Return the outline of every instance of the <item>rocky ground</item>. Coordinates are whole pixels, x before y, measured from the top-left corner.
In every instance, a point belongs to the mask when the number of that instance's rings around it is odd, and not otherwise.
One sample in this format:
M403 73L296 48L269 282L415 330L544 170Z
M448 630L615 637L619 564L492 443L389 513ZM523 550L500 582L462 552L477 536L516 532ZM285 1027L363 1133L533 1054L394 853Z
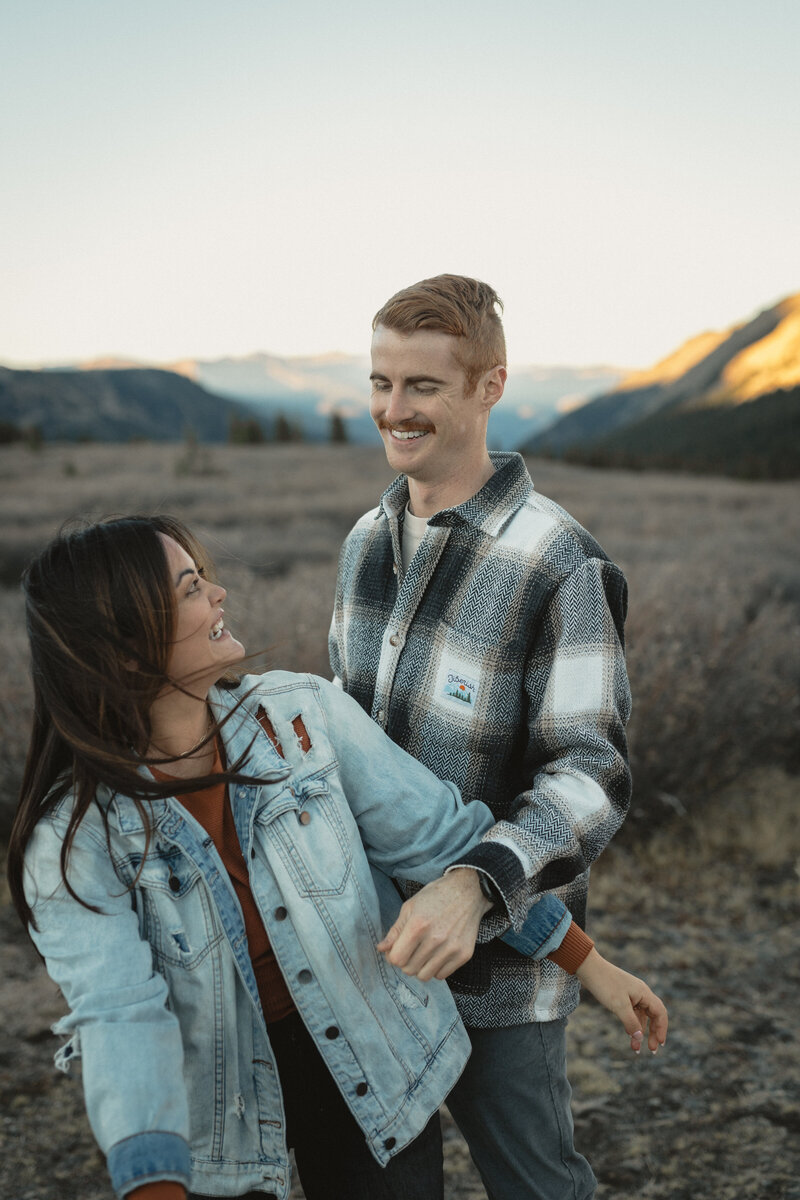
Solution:
M688 818L656 834L647 844L612 847L597 866L592 884L591 930L602 950L651 982L670 1005L671 1025L667 1046L654 1057L646 1052L634 1058L616 1021L588 999L570 1022L570 1064L578 1142L591 1159L600 1183L598 1198L645 1197L657 1200L796 1200L800 1197L800 1055L796 1030L800 981L800 838L796 822L798 781L775 771L741 785L704 810L702 826ZM3 1019L0 1031L0 1195L7 1200L112 1200L105 1169L84 1117L79 1084L52 1069L54 1042L48 1027L61 1011L60 1000L5 904L0 915L3 964L0 998ZM445 1116L447 1200L483 1200L485 1195L460 1136Z

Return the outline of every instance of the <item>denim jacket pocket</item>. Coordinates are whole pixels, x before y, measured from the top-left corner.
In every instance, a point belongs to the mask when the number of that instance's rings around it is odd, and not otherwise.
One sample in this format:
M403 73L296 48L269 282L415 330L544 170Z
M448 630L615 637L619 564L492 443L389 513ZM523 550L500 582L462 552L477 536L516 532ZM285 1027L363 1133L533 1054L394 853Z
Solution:
M135 902L143 933L151 946L155 964L193 970L206 958L218 937L212 902L200 870L180 854L167 854L151 851L147 856L134 886Z
M345 890L352 866L349 837L342 814L324 779L311 778L299 783L279 800L263 807L255 817L256 832L265 840L267 850L279 856L299 894L306 896L339 895Z

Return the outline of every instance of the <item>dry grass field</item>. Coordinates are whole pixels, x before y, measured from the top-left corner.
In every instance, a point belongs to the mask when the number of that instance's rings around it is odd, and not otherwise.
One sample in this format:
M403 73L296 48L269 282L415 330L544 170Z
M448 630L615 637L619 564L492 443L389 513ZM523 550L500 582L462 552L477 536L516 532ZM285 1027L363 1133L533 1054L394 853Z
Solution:
M535 461L530 464L537 487L582 520L626 572L630 586L628 657L635 706L630 735L637 797L626 827L594 871L589 930L624 966L648 977L670 1004L673 1026L665 1052L633 1060L607 1015L587 1002L571 1021L571 1071L578 1136L600 1179L599 1198L654 1197L660 1200L781 1200L800 1197L800 1063L795 1018L800 971L800 828L798 824L800 629L800 483L751 484L692 476L603 472ZM379 449L322 446L246 447L90 446L0 450L0 621L4 642L0 713L0 833L8 821L24 752L30 698L18 577L25 562L65 519L137 511L170 512L185 518L210 546L229 594L225 613L251 650L268 648L268 665L327 673L326 638L339 544L356 517L374 503L390 476ZM5 905L0 910L4 972L0 982L0 1195L16 1200L110 1200L104 1170L82 1116L79 1087L51 1070L50 1024L60 1003ZM447 1125L448 1197L464 1200L484 1197L459 1136Z

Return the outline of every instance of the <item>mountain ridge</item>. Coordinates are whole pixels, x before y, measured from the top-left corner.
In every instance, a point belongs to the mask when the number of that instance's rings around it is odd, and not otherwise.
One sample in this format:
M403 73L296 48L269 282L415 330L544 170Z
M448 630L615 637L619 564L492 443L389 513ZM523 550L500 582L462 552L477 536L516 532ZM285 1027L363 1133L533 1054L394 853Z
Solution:
M610 391L594 398L589 404L555 422L522 445L523 452L616 466L685 466L689 469L720 470L750 474L770 473L770 461L780 473L800 474L800 403L800 296L797 292L727 330L696 335L652 367L631 373ZM751 441L737 448L725 428L726 421ZM732 418L732 410L747 405L761 405L743 417ZM752 438L759 444L758 455L754 457Z

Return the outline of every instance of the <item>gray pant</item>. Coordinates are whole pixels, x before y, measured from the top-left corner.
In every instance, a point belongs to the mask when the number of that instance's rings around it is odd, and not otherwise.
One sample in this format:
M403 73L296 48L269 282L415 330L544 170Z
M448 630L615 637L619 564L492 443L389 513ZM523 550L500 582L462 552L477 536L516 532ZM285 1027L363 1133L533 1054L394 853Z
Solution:
M466 1140L490 1200L591 1200L597 1182L586 1159L573 1146L573 1123L570 1107L571 1089L566 1076L565 1020L493 1029L468 1029L473 1048L466 1070L447 1100L448 1108Z

